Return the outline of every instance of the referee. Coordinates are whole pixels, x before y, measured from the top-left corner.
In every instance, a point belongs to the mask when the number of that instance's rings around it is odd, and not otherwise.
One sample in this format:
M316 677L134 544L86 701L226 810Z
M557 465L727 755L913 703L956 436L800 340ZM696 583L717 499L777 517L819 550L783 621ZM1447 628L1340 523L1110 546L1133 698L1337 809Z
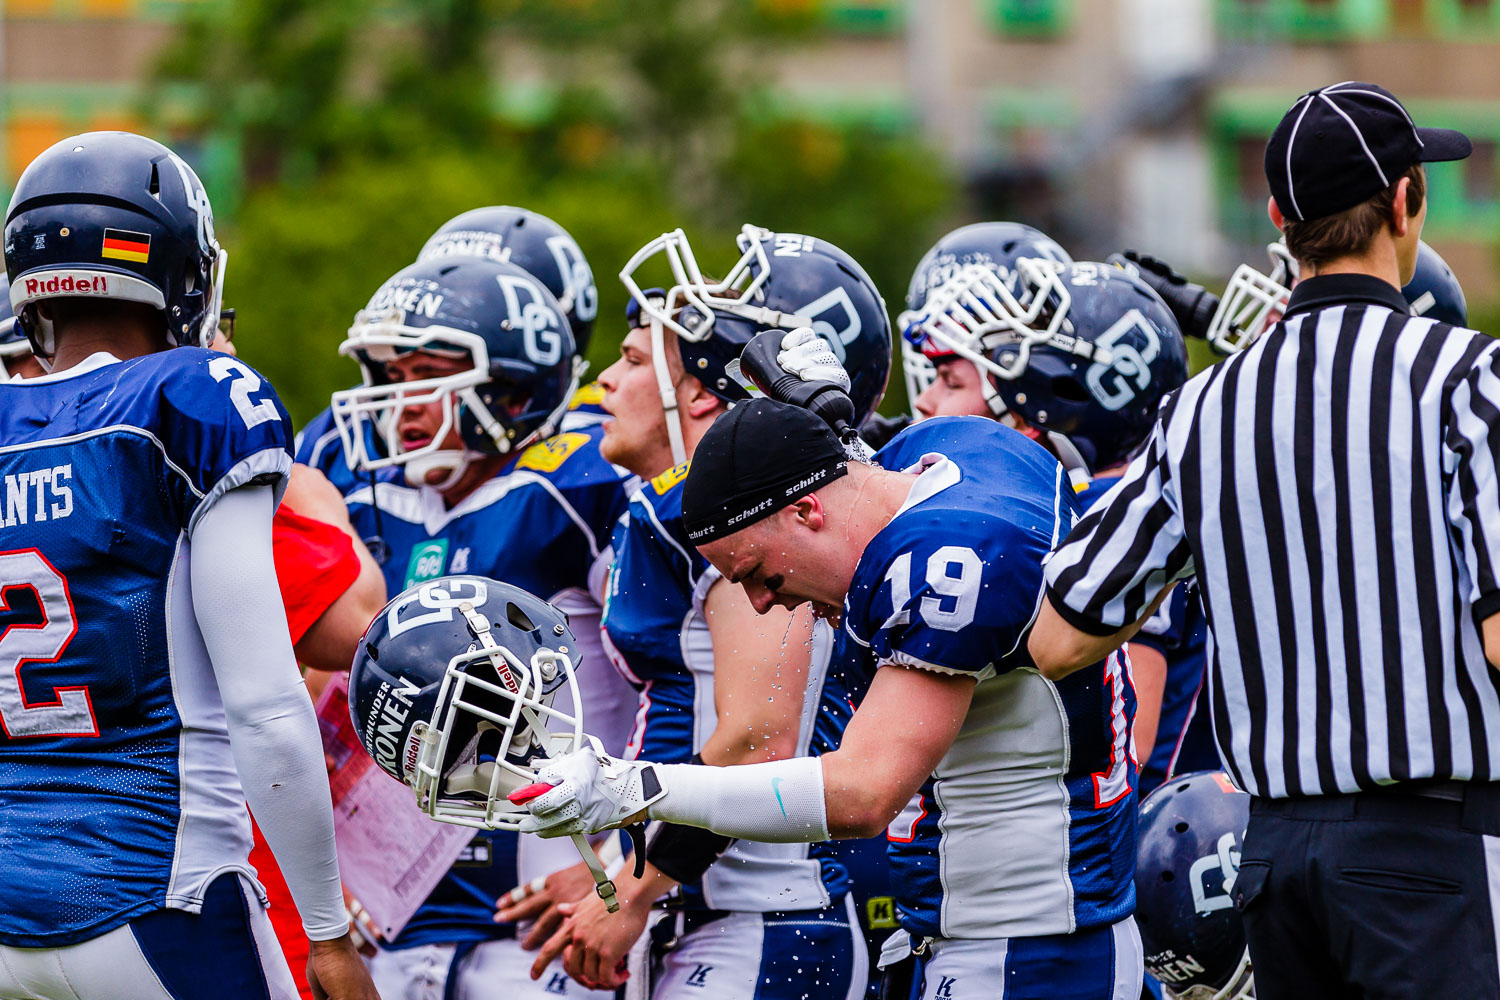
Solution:
M1267 143L1270 214L1302 268L1283 319L1244 352L1198 375L1164 406L1151 438L1122 481L1077 525L1047 564L1047 596L1028 644L1037 667L1055 680L1130 638L1174 582L1197 574L1210 624L1212 719L1218 749L1232 778L1254 796L1234 898L1244 915L1258 998L1500 997L1500 732L1500 489L1500 344L1472 331L1410 316L1399 290L1412 276L1426 203L1423 162L1463 158L1472 147L1460 132L1417 128L1392 94L1372 84L1347 82L1312 91L1293 104Z

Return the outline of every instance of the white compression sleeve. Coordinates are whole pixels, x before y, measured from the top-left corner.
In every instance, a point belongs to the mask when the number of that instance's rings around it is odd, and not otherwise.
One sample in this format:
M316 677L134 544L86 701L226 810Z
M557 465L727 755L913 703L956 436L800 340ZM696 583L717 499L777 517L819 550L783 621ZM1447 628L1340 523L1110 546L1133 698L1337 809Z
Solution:
M724 767L697 765L657 765L658 775L667 795L649 808L650 818L702 828L726 836L767 843L815 842L828 839L822 765L818 758L802 757L780 761Z
M270 486L244 486L227 492L200 518L190 541L190 581L195 616L209 654L223 704L233 755L246 799L279 864L311 941L342 937L348 930L337 865L330 794L316 717L296 664L272 556L273 493Z

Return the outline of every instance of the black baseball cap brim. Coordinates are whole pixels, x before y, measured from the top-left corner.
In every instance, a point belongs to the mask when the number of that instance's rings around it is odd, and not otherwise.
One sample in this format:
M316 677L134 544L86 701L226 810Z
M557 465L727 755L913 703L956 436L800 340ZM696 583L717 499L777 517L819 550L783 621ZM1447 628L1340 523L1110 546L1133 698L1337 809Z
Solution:
M1418 162L1444 162L1464 159L1471 155L1473 148L1470 138L1460 131L1449 129L1420 127L1415 130L1421 146L1418 156Z

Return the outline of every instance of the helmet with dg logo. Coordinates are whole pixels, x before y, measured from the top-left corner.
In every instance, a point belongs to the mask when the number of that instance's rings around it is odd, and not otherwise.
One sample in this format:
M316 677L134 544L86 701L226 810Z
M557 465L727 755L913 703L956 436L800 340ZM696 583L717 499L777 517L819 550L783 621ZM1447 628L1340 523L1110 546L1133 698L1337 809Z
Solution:
M638 325L650 325L657 379L668 414L667 424L676 463L686 460L670 374L665 366L663 332L676 334L685 371L721 399L732 402L748 398L748 391L730 372L746 344L764 330L810 327L827 342L850 376L857 425L874 412L884 394L890 371L892 347L889 318L883 301L868 274L846 253L825 241L799 234L779 233L746 224L737 239L738 259L721 280L709 279L701 271L685 234L679 229L650 241L631 258L619 276L629 292ZM658 254L665 256L673 282L665 289L642 290L635 273Z
M536 780L527 762L572 748L583 738L580 716L551 707L560 689L569 688L572 706L580 704L576 684L577 644L563 612L519 588L478 576L450 576L424 582L395 597L375 618L360 641L350 670L348 698L352 720L363 746L380 768L412 789L422 810L439 821L486 828L514 828L527 813L507 800L505 795Z
M569 322L580 356L586 352L598 309L598 297L593 274L578 244L568 232L548 217L526 209L509 206L492 206L468 210L445 223L429 239L417 257L419 261L446 255L476 256L514 264L536 277L557 300Z
M332 412L351 466L366 470L404 465L408 480L420 486L434 469L448 472L441 488L454 482L473 458L513 453L554 433L577 385L577 355L571 331L557 301L535 277L513 264L475 257L439 256L408 266L386 281L357 315L339 351L360 361L364 385L332 394ZM393 383L386 368L396 358L418 351L469 362L464 369L452 375ZM403 407L442 403L443 423L431 440L410 449L399 439L398 422ZM462 441L462 449L444 449L444 440L455 427ZM365 430L373 427L374 449Z
M1164 395L1186 382L1186 348L1174 317L1158 295L1139 279L1116 267L1094 262L1058 263L1045 259L1020 258L1010 280L984 265L969 265L929 295L925 311L912 326L977 364L1007 409L1022 417L1075 474L1109 468L1127 458L1148 434Z
M1244 834L1249 816L1249 796L1235 788L1223 772L1201 772L1172 779L1146 797L1140 808L1137 839L1136 912L1147 970L1165 986L1167 994L1176 1000L1236 1000L1253 995L1253 983L1242 920L1232 901Z
M898 319L898 326L904 330L924 310L929 295L953 277L966 265L987 264L1000 278L1013 280L1018 258L1034 258L1066 264L1072 262L1071 256L1049 236L1035 228L1021 223L1001 221L970 224L949 232L924 254L914 270L906 296L906 310ZM908 396L913 403L936 379L936 361L954 355L939 338L903 336L901 346ZM1003 415L1003 405L993 391L985 391L986 400L997 417Z

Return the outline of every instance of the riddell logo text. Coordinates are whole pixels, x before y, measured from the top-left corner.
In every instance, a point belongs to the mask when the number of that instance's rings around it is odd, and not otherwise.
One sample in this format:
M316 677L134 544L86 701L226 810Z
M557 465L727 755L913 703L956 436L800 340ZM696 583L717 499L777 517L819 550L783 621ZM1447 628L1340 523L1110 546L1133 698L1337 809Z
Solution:
M47 278L26 278L24 291L27 296L65 294L96 295L109 295L108 280L104 275L57 275Z

